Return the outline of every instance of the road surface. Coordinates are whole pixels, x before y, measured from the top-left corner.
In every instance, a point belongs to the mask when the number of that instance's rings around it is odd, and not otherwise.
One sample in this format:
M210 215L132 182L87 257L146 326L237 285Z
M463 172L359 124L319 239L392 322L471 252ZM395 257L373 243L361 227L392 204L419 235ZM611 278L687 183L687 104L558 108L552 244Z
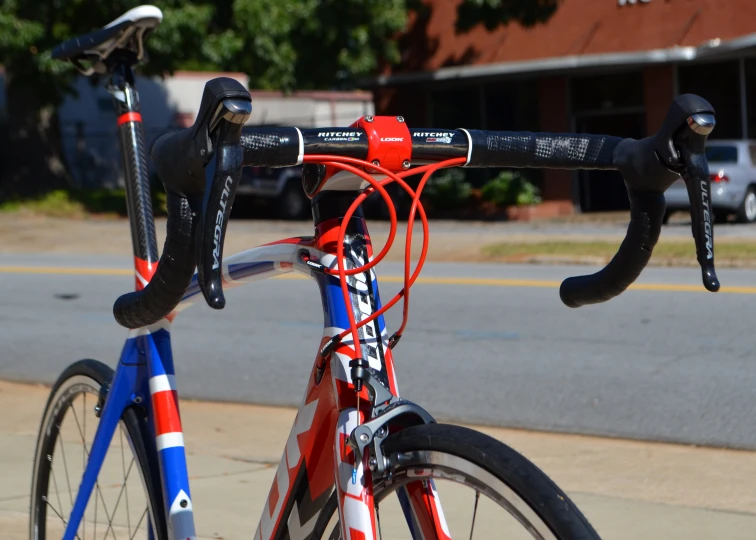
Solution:
M583 267L428 263L423 277L452 279L414 286L408 331L395 351L401 394L423 405L439 418L492 425L756 449L756 366L753 308L756 297L756 270L732 270L719 272L725 291L715 295L703 291L698 270L647 268L639 282L654 290L632 290L604 305L569 310L558 300L557 283L566 277L594 269ZM181 314L172 328L180 394L185 397L279 405L299 405L322 330L319 295L313 283L303 280L269 280L229 292L227 309L219 313L199 304ZM126 332L114 322L111 311L114 298L134 285L127 256L0 255L0 377L12 380L52 382L66 365L77 358L92 357L115 364ZM379 276L400 276L399 265L388 263L379 267ZM401 286L390 278L382 287L384 300ZM36 267L40 273L19 272L18 267ZM398 324L397 312L389 317L390 329ZM485 279L516 280L484 283Z

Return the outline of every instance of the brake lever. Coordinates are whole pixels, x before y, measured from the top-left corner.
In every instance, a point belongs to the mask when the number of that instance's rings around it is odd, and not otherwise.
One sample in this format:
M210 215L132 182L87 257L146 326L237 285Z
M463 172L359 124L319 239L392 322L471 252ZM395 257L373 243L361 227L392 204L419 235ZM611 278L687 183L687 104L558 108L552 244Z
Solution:
M696 247L697 259L702 271L702 280L706 289L715 293L721 288L716 274L714 262L714 236L712 224L711 193L709 167L704 151L706 139L714 128L715 122L713 114L698 113L690 116L687 121L687 127L683 127L675 138L675 144L679 150L682 161L681 175L685 183L689 197L692 233Z
M209 123L208 129L213 145L213 158L205 170L206 184L202 208L202 218L198 233L197 256L198 284L208 305L215 309L221 309L226 305L222 287L222 259L224 239L227 225L242 170L243 152L240 142L242 128L251 113L251 101L239 99L225 99L221 103Z

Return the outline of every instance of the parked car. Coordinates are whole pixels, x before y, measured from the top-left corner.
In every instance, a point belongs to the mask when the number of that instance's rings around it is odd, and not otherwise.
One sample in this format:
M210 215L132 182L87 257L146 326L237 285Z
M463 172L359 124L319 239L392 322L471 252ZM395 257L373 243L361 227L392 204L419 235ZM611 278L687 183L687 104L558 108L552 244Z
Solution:
M274 214L277 218L293 220L298 219L304 219L310 216L310 199L305 195L302 185L302 166L298 167L275 168L263 167L247 167L243 169L237 192L237 197L250 196L270 199L274 205Z
M245 167L236 192L237 200L241 197L247 196L259 199L268 199L274 204L273 216L280 219L293 220L305 219L311 217L311 200L305 195L302 183L302 166L281 168L257 167ZM389 212L379 193L374 193L365 200L362 206L363 214L368 218L389 219ZM399 218L406 219L411 205L411 200L407 194L395 184L385 186L390 195ZM418 180L410 181L410 185L416 186Z
M709 163L711 179L711 200L715 221L725 222L730 214L735 214L740 223L756 223L756 140L714 140L707 143L706 156ZM689 209L689 200L686 186L682 180L678 180L666 191L667 210L666 220L672 212Z

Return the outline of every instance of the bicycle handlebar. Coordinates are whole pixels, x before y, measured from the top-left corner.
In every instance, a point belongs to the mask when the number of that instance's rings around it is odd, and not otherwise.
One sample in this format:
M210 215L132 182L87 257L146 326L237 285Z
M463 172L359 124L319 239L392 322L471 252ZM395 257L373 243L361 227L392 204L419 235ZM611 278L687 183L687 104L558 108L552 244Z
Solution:
M703 146L714 127L714 110L706 100L692 94L676 97L660 131L653 136L639 140L600 135L503 132L468 130L410 129L413 164L466 157L465 167L511 167L618 170L623 176L632 208L627 234L614 258L598 273L565 279L560 288L560 298L569 308L606 301L625 291L647 264L658 239L665 210L664 192L682 175L690 194L692 226L704 286L711 292L720 289L714 267L713 236L709 204L710 180ZM164 135L154 143L150 155L170 197L184 197L193 211L193 227L201 226L197 251L200 286L208 304L218 310L225 305L220 272L225 229L242 166L287 167L301 164L307 155L330 155L366 159L370 143L366 132L356 127L305 129L290 127L255 128L251 133L241 134L241 125L248 116L249 94L232 79L217 79L207 84L199 116L192 128ZM152 324L169 313L180 301L185 290L160 304L161 310L143 311L143 317L119 317L128 301L118 300L114 309L118 322L131 328ZM208 174L206 182L201 181L201 171L215 155L215 174ZM187 260L180 279L188 287L194 261ZM170 214L164 256L176 258L176 254L169 252L172 223ZM227 93L207 89L220 80ZM229 81L237 85L229 94ZM142 293L153 287L154 278ZM202 208L196 203L203 196ZM190 219L185 212L182 219Z

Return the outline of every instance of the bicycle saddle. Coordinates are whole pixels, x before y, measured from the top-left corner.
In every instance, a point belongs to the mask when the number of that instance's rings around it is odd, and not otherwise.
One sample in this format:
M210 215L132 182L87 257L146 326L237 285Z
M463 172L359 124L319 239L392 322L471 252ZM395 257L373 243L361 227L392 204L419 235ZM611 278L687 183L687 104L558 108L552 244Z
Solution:
M163 15L160 9L151 5L142 5L128 11L101 29L87 34L70 39L58 45L52 52L52 59L67 60L71 62L81 71L86 74L90 74L112 54L118 50L127 51L133 55L135 62L141 60L144 54L143 42L146 36L162 22ZM81 66L81 61L91 61L93 66L87 67Z

